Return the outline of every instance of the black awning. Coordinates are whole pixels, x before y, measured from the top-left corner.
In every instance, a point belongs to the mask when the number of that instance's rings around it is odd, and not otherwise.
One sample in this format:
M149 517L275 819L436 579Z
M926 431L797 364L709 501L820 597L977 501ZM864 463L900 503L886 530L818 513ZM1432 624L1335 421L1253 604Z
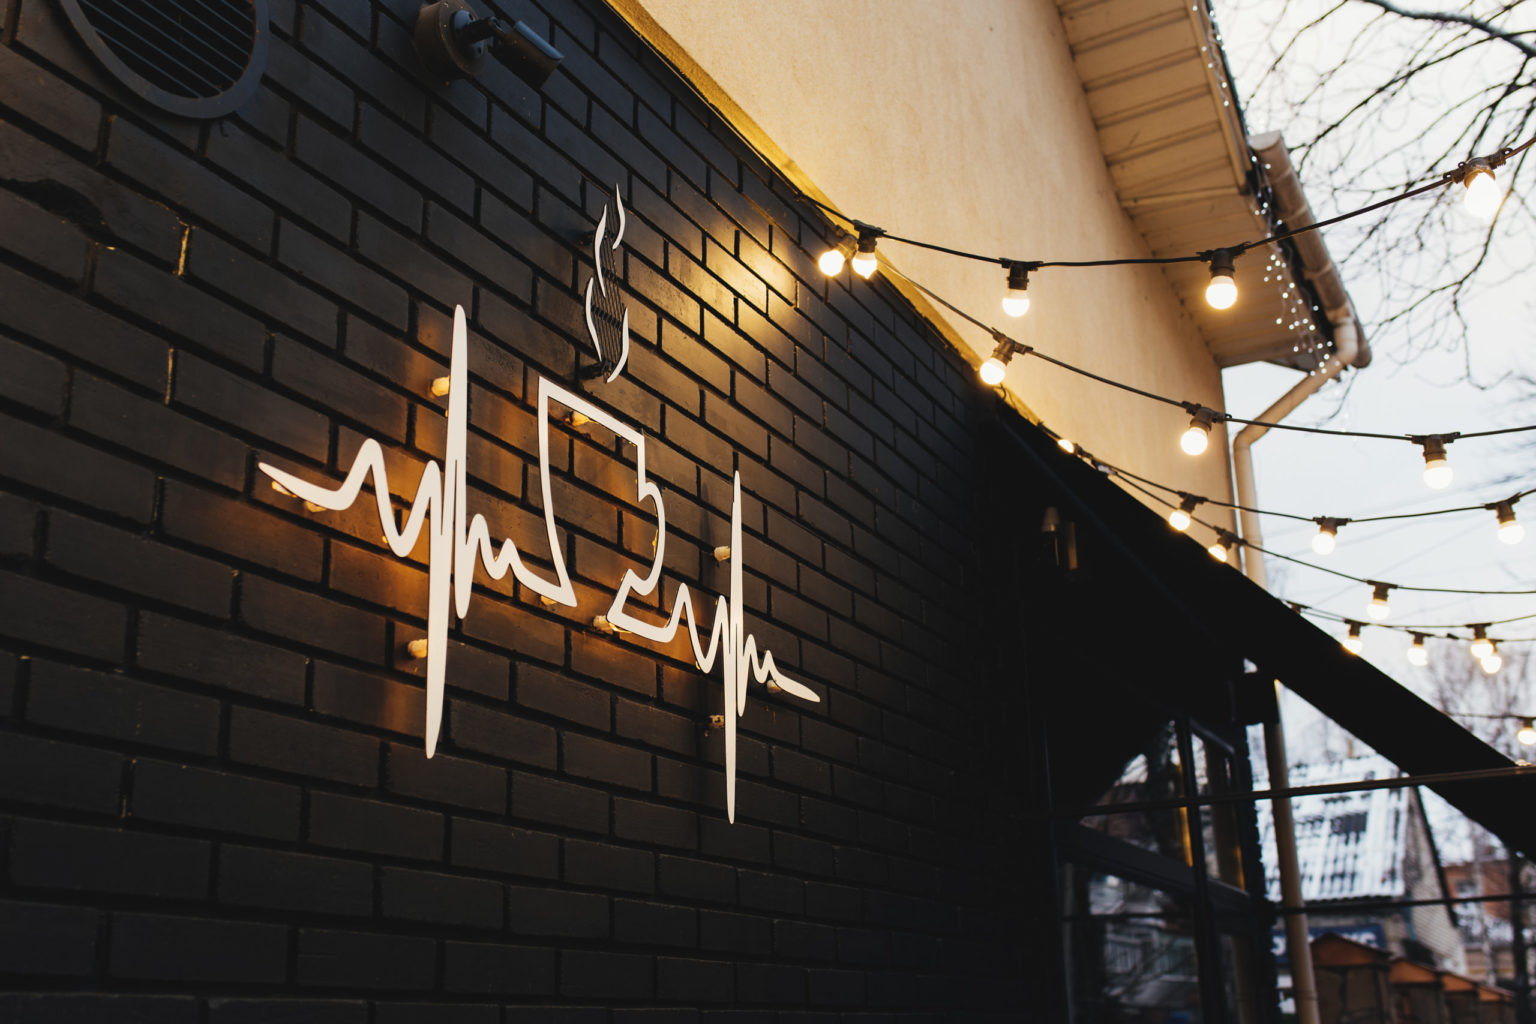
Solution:
M1165 521L1082 459L1064 453L1050 437L1000 404L1001 425L1064 505L1063 511L1090 528L1119 572L1136 581L1138 591L1158 593L1171 611L1187 624L1184 632L1203 645L1222 650L1233 662L1242 657L1259 667L1258 686L1277 679L1401 768L1408 776L1431 776L1482 770L1515 768L1515 763L1371 664L1345 651L1339 642L1247 578L1240 570L1212 559L1196 541L1171 529ZM1426 784L1515 850L1536 855L1536 774Z

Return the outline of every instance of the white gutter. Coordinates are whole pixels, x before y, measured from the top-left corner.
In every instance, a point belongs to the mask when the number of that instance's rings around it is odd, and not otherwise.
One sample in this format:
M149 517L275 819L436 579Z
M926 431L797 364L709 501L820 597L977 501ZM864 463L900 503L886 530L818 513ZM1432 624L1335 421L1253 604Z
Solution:
M1333 332L1335 350L1318 370L1308 375L1256 418L1277 423L1349 366L1364 367L1370 362L1370 350L1360 333L1352 305L1319 232L1307 232L1293 239L1302 263L1300 268L1322 301ZM1288 797L1271 800L1283 908L1299 911L1284 915L1297 1024L1320 1024L1318 997L1311 955L1308 922L1304 913L1299 862L1296 850L1294 817ZM1280 222L1292 229L1315 221L1279 133L1252 138L1249 144L1264 166ZM1237 503L1250 509L1258 506L1251 447L1269 428L1249 424L1232 441L1232 459ZM1272 789L1289 789L1284 727L1278 711L1282 694L1280 680L1275 681L1276 712L1273 721L1263 726L1270 785ZM1241 538L1258 548L1263 542L1258 515L1250 511L1239 511ZM1268 590L1263 557L1244 548L1243 566L1249 578Z

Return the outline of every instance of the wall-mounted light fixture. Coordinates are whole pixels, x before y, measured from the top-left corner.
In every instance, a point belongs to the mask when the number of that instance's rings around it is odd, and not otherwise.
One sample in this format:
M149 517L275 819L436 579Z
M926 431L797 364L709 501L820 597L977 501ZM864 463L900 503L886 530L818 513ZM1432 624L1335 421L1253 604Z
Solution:
M477 76L483 68L487 55L494 57L535 89L540 89L563 59L563 55L522 21L508 22L500 18L480 18L465 0L438 0L423 4L418 13L413 33L414 46L429 74L444 82Z

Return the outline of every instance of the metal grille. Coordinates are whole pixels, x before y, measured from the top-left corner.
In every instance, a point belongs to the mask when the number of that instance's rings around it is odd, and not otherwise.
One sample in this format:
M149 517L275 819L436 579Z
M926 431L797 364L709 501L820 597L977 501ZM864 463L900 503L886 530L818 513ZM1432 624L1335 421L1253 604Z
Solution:
M624 310L619 284L620 260L612 247L605 238L598 246L598 257L602 263L602 272L605 289L594 289L592 320L597 332L597 342L601 364L605 367L612 367L620 357L622 342L622 325Z
M256 35L256 18L252 0L80 0L81 8L102 40L128 67L153 84L173 94L194 99L212 98L225 92L241 79L252 57Z

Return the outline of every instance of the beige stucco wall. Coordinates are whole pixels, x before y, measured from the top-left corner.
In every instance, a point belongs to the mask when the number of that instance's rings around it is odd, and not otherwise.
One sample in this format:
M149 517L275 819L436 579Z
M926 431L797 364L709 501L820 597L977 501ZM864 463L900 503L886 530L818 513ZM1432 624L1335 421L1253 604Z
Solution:
M800 0L709 2L702 0L614 0L635 21L649 17L683 54L709 77L705 91L717 86L740 111L828 198L847 213L891 231L974 251L1028 258L1083 259L1149 254L1116 199L1054 3L1044 0ZM1222 396L1218 368L1157 267L1041 271L1031 281L1032 308L1023 320L1008 319L999 310L1005 275L1001 266L967 261L887 242L880 251L904 272L1030 345L1087 368L1163 393L1219 405ZM1224 434L1218 427L1206 456L1189 458L1176 445L1189 417L1181 411L1107 388L1033 359L1015 359L1006 383L1043 422L1110 460L1192 492L1230 497ZM988 335L950 316L954 330L983 358L994 345Z

